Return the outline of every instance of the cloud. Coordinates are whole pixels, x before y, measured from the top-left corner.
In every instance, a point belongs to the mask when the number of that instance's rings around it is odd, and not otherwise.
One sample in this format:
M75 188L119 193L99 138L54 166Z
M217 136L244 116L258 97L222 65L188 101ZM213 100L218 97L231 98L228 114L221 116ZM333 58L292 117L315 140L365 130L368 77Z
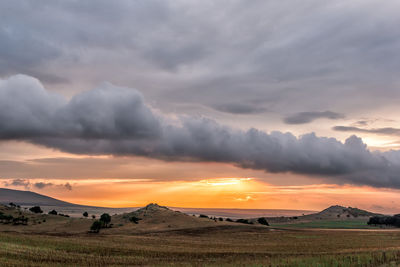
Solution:
M349 132L353 132L368 133L381 135L392 136L390 135L399 136L400 134L400 129L396 128L388 127L380 128L376 128L366 129L357 127L349 126L336 126L332 128L336 131Z
M142 156L170 161L190 161L230 163L240 167L279 173L289 172L327 178L340 183L349 183L383 187L400 188L400 151L381 152L377 151L370 151L360 138L352 135L343 143L333 138L319 137L312 133L297 137L290 133L284 133L277 131L269 133L253 128L245 131L229 127L204 117L183 116L173 119L154 111L144 100L143 96L136 90L105 84L98 88L75 95L69 101L60 96L46 91L39 81L27 76L19 75L0 81L0 138L4 140L18 139L72 153L93 155Z
M71 191L72 189L72 188L71 184L67 182L67 184L66 182L64 186L67 190Z
M330 111L325 111L321 112L302 112L291 115L284 118L284 122L288 124L303 124L311 122L317 119L324 118L333 120L338 119L344 118L344 116L345 115Z
M39 189L42 189L46 187L52 186L54 185L53 183L37 182L38 183L34 183L33 186Z
M237 114L254 114L266 112L267 110L266 108L260 107L253 105L249 104L237 103L226 103L224 104L219 104L214 106L214 109L224 112L228 113Z
M6 187L11 186L21 186L27 188L25 189L29 189L31 184L29 180L25 179L14 179L8 182L4 182L4 184Z
M317 0L301 0L295 4L282 1L181 1L169 0L125 1L89 1L83 4L79 1L52 1L48 2L12 1L0 1L0 73L1 77L18 73L24 73L38 78L47 85L54 83L68 95L104 80L108 80L131 87L144 88L151 101L159 103L166 112L191 103L204 106L218 107L225 112L258 112L250 108L223 107L227 101L243 103L247 100L258 100L260 106L264 106L279 114L289 114L302 110L339 110L347 115L354 111L358 114L390 105L397 107L400 95L398 88L399 78L396 71L400 66L400 37L397 33L400 26L400 20L398 15L399 1L387 0L383 6L379 1L331 1L323 3ZM189 112L190 106L183 111Z

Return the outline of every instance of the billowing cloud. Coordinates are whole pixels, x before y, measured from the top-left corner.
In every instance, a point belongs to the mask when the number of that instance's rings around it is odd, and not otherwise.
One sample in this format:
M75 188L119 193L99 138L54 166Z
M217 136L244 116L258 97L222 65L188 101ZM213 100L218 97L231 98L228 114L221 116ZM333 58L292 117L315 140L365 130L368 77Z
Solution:
M27 76L19 75L0 81L0 138L4 140L19 139L72 153L85 154L136 155L172 161L202 161L231 163L241 167L274 172L288 172L327 177L337 182L360 184L382 187L400 188L400 151L382 152L370 151L360 138L352 136L343 143L333 138L318 137L312 133L297 137L290 133L274 132L269 133L253 128L245 131L223 125L213 120L202 117L183 116L173 119L155 112L145 101L141 93L133 89L116 87L108 83L95 89L78 94L68 101L59 95L50 93L35 79Z
M373 128L367 129L358 127L350 126L336 126L332 128L334 129L332 130L346 132L351 132L368 133L380 135L391 136L391 135L398 136L400 135L400 129L396 128L389 127L377 128Z
M294 114L291 115L284 118L284 122L288 124L302 124L309 123L317 119L323 118L335 120L336 119L344 118L344 116L345 115L330 111L324 111L322 112L302 112Z

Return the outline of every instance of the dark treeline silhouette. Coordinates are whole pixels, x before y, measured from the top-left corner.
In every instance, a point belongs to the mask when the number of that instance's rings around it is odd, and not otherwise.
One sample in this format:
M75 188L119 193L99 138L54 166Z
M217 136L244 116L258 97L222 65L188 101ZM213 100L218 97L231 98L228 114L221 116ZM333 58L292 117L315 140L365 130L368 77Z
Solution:
M400 227L400 214L397 214L393 216L374 216L369 219L368 224L369 225L382 225L391 226Z

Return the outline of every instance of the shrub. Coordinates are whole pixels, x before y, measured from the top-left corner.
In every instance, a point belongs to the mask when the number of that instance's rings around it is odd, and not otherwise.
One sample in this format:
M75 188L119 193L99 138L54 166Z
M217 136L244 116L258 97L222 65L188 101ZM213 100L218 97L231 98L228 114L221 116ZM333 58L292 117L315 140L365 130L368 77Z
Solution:
M35 207L31 207L29 210L34 213L43 213L42 208L41 210L40 206L33 206Z
M102 227L103 223L101 221L97 220L95 220L91 226L90 229L90 231L95 233L99 233L99 232Z
M82 215L85 217L88 217L89 213L88 215L88 212L85 211Z
M200 213L199 218L209 218L207 215L201 214Z
M233 222L233 220L229 218L227 218L226 221L231 222Z
M48 214L53 215L57 215L58 214L56 210L52 209L54 210L49 211Z
M235 221L238 223L248 224L252 224L254 223L246 219L239 219Z
M107 213L105 213L101 215L100 218L100 223L101 221L104 225L104 227L107 227L108 225L111 221L111 216Z
M263 217L259 217L261 218L258 218L257 222L264 225L269 226L269 224L265 218Z
M140 218L133 216L129 218L129 221L134 222L132 223L138 224L139 222L139 220L142 220Z

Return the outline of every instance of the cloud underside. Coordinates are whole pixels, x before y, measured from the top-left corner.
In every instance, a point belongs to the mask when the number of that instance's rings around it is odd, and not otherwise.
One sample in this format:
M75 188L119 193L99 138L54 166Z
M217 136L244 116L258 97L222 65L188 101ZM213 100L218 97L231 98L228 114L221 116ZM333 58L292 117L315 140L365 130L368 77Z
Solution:
M78 94L68 100L59 95L46 91L39 81L29 76L17 75L5 80L0 80L0 140L22 140L72 153L81 154L135 155L161 159L169 161L195 161L231 163L241 167L274 172L290 172L328 178L339 183L349 183L385 187L400 188L400 151L380 152L370 152L360 138L352 136L343 143L333 138L318 137L313 133L304 135L298 138L291 133L273 132L269 133L252 128L244 131L228 127L206 118L182 116L175 119L159 114L146 104L142 95L134 89L117 87L107 83L95 89Z
M331 120L337 119L344 118L344 116L345 115L330 111L325 111L321 112L302 112L291 115L284 118L284 122L288 124L303 124L311 122L317 119L323 118L328 119L333 119Z
M400 129L396 128L388 127L378 128L374 128L368 129L351 126L337 126L333 127L333 130L345 132L352 132L367 133L380 135L391 136L400 136Z

